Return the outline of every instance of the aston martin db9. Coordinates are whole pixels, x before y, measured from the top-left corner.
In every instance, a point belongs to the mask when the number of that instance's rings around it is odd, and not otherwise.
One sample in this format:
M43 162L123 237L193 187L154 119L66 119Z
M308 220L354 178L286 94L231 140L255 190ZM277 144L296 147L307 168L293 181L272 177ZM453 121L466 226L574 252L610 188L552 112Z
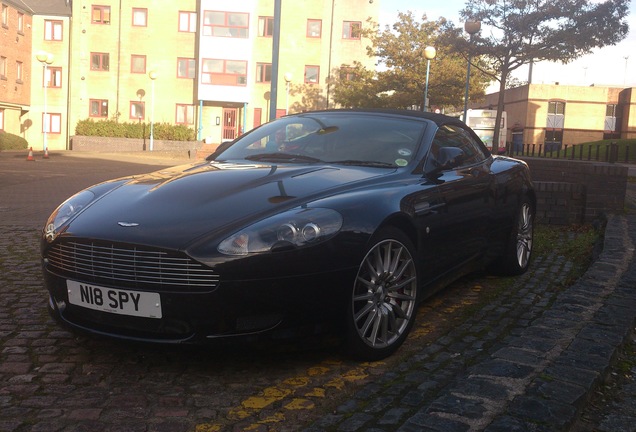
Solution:
M165 343L199 343L231 338L299 336L328 331L337 334L350 354L361 359L381 359L399 348L413 325L418 303L465 273L484 268L511 275L524 273L530 262L536 201L527 164L508 157L492 155L473 131L456 118L414 111L328 110L287 116L263 125L230 142L222 144L205 160L148 174L116 179L89 187L66 200L50 216L42 232L41 249L44 278L49 294L49 311L58 321L74 330L132 340Z

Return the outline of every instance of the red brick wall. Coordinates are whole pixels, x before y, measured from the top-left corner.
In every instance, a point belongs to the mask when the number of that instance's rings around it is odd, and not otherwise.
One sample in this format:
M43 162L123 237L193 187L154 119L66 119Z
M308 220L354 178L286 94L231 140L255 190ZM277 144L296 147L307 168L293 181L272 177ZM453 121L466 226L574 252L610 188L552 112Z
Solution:
M553 224L588 223L606 214L624 212L625 197L628 173L628 167L609 163L522 157L529 165L537 196L537 221L542 223Z

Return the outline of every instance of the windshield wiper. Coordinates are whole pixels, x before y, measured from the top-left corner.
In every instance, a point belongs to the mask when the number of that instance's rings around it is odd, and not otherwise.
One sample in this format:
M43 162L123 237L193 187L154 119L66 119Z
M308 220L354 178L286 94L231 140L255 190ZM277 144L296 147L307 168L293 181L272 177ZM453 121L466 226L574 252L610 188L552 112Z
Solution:
M247 156L243 159L257 161L268 161L305 162L322 162L322 160L314 157L302 155L286 153L274 152L276 153L264 153L253 155Z
M368 167L393 168L397 167L394 164L385 162L377 161L353 160L342 160L340 161L329 161L333 164L352 165Z

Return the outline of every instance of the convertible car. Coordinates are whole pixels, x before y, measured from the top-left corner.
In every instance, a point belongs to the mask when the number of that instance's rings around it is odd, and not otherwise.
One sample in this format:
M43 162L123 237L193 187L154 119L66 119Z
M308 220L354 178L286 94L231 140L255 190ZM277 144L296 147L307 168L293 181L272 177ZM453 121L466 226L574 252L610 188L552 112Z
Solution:
M286 116L254 129L234 141L223 144L204 161L101 183L79 192L60 205L49 218L42 232L41 249L43 270L52 316L74 330L132 340L165 343L199 343L231 338L302 336L328 331L335 333L353 357L370 360L384 358L398 349L412 328L419 303L458 277L482 267L514 276L527 270L531 256L536 199L526 163L508 157L491 155L475 133L459 120L446 116L412 111L328 110Z

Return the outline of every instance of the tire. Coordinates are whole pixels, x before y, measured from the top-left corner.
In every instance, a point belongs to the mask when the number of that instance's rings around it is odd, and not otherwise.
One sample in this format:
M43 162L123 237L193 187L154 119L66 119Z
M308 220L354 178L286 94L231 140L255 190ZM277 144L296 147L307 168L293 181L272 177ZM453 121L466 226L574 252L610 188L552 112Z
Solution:
M517 212L504 257L501 273L508 275L519 275L525 273L528 269L532 252L534 225L534 209L529 199L524 197L521 201Z
M350 355L359 360L372 361L384 358L395 352L405 340L415 320L418 296L418 275L415 249L406 235L394 228L386 228L373 237L370 248L360 264L347 310L347 348Z

